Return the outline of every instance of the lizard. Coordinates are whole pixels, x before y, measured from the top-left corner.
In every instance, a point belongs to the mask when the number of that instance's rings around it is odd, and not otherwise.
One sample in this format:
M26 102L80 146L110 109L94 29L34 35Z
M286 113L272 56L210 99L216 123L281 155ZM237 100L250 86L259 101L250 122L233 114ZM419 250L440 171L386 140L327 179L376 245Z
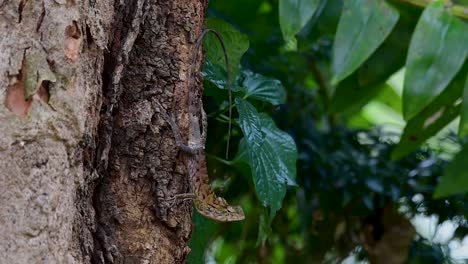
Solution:
M229 67L227 55L225 47L221 37L217 32L211 29L205 29L197 40L192 60L191 70L188 83L189 95L188 103L189 115L189 137L187 145L182 142L181 132L174 119L167 114L160 105L160 115L168 122L173 132L176 143L180 150L187 153L187 168L190 186L192 193L179 194L169 200L181 199L192 199L196 210L203 216L209 219L221 222L241 221L245 218L244 212L240 206L235 205L231 205L223 198L216 195L209 182L204 147L206 139L207 123L206 113L204 112L202 102L200 102L200 106L197 110L194 100L194 78L197 60L202 41L205 35L210 32L214 33L217 38L220 42L224 52L227 71L227 83L229 94L229 115L231 120L231 93ZM201 122L202 129L200 131L200 124L199 115L203 116ZM231 128L229 123L228 143L229 145L229 135Z

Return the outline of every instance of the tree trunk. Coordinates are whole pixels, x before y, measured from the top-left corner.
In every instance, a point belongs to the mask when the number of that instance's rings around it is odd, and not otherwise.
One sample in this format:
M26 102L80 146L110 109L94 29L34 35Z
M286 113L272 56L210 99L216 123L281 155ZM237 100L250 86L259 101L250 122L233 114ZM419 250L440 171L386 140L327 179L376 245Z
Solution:
M182 131L186 136L188 128L188 91L187 82L195 40L202 30L207 2L203 0L169 0L93 1L53 0L35 1L26 0L0 1L0 145L0 258L2 263L183 263L189 251L187 243L191 230L192 203L170 204L168 198L189 190L185 164L176 146L171 128L159 114L159 105L175 117ZM201 100L199 91L195 100ZM198 81L196 89L202 89Z

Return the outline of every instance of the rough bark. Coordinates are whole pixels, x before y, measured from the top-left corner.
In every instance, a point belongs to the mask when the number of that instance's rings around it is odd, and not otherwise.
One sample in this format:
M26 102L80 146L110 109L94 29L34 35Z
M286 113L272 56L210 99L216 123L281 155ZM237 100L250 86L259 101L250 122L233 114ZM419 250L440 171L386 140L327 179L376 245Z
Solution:
M187 132L187 79L195 38L202 30L206 1L188 0L76 1L70 0L40 1L19 0L15 1L0 1L0 110L0 249L1 263L177 263L183 262L189 250L186 244L191 230L191 203L182 203L172 207L166 200L175 194L187 192L188 186L185 168L169 127L158 114L157 101L176 117L183 133Z

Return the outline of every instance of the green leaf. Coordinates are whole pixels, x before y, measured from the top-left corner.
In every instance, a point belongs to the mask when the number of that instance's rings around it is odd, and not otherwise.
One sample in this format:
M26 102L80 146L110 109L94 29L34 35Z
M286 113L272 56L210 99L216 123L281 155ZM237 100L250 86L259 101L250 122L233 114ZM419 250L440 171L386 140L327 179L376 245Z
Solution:
M389 77L404 65L413 30L416 24L418 15L417 11L411 10L406 10L401 15L399 20L391 33L377 50L362 64L358 70L340 82L331 101L330 108L330 112L338 113L355 108L359 108L366 104L373 98L382 94L384 87L382 86ZM392 102L401 102L401 98ZM401 112L401 106L398 111Z
M359 115L365 120L360 120L354 116L353 125L360 125L365 128L366 126L366 121L374 126L389 125L395 126L401 128L405 126L405 123L401 115L401 98L394 90L390 85L384 84L378 95L374 97L371 101L361 108Z
M235 161L241 161L248 164L252 171L253 180L257 196L263 206L269 207L271 209L270 218L273 218L277 210L281 209L282 202L286 193L286 184L282 181L278 181L274 175L265 172L272 169L263 163L253 164L253 163L263 159L266 160L272 159L271 156L261 155L257 155L251 154L255 151L255 147L249 146L249 144L244 137L239 143L239 150Z
M239 98L235 98L239 114L239 124L249 147L260 148L263 143L264 138L264 134L262 132L260 121L259 114L255 108L251 104L246 101Z
M342 14L338 26L333 48L333 59L332 66L334 74L332 82L337 83L347 77L359 67L380 45L390 33L397 22L399 17L398 11L382 0L346 0L343 5Z
M203 95L218 106L218 111L211 111L210 115L217 115L223 113L227 108L229 104L228 104L227 81L227 75L225 70L221 66L212 63L209 59L205 59L201 73L204 81L204 88ZM233 93L233 96L244 88L240 87L237 81L231 84L231 88Z
M410 44L411 38L420 13L412 10L403 10L406 12L401 12L399 20L390 34L374 53L362 64L357 72L358 76L359 85L364 87L379 84L387 80L391 75L404 66L407 55L408 48Z
M330 111L336 113L344 112L346 110L350 110L354 107L359 108L365 105L374 97L378 94L384 89L384 85L375 85L367 87L361 86L358 82L358 78L357 74L354 74L347 78L339 84L331 101L330 107Z
M201 71L202 76L205 81L209 81L215 85L217 87L221 89L225 89L226 88L227 80L227 75L225 70L220 65L214 64L208 59L206 59L203 65L202 72Z
M462 70L457 75L447 88L429 105L425 107L422 111L410 120L408 121L401 137L400 141L392 152L392 159L399 159L413 151L425 141L437 133L449 123L457 117L460 112L461 104L457 101L462 95L466 77L466 73L468 69L468 63L466 63Z
M374 100L368 104L361 110L361 114L366 120L374 125L381 126L387 126L389 125L398 128L402 128L405 126L405 122L402 118L400 114L396 112L391 108L384 104L378 101Z
M437 187L434 194L434 198L440 198L445 197L456 194L468 192L468 162L467 164L468 156L468 146L464 146L464 148L460 151L446 168L445 173Z
M461 116L460 120L459 131L459 135L460 137L464 137L468 135L468 75L467 73L465 84L463 96L463 100L462 107L460 115Z
M236 97L236 103L239 114L239 123L245 138L239 143L239 149L236 160L245 158L252 171L253 180L258 198L264 206L268 206L271 210L270 214L272 218L281 205L285 195L287 185L296 185L295 181L297 156L297 149L294 140L286 133L278 129L271 118L265 114L259 114L255 108L248 102Z
M295 177L296 179L296 166L298 155L296 145L292 137L287 133L278 128L271 117L264 113L260 113L260 122L265 138L263 146L264 151L271 151L269 154L273 156L273 164L271 164L273 170L269 171L275 173L278 181L283 180L290 186L296 186Z
M286 93L284 88L279 80L272 78L266 77L260 74L254 73L249 70L241 70L235 83L232 83L232 91L242 91L245 95L246 98L253 98L262 101L268 102L274 105L276 105L284 103L286 99ZM203 65L202 74L203 79L210 82L220 89L226 89L227 78L226 73L223 68L207 59Z
M324 0L324 5L322 11L318 15L314 24L314 29L311 33L317 32L318 34L331 36L335 35L339 20L343 4L343 0Z
M279 0L279 21L281 30L285 41L289 50L297 50L297 41L295 37L312 17L317 9L320 0Z
M253 72L249 70L242 70L240 74L241 80L242 78L241 86L245 93L245 98L254 98L263 101L269 102L274 105L276 105L284 103L286 98L286 93L284 88L279 80L267 77Z
M375 98L375 100L384 104L388 106L393 109L396 113L401 113L402 110L401 99L400 95L396 92L395 91L393 87L388 84L385 84L383 89L382 90Z
M214 18L206 18L206 25L207 28L216 30L221 36L224 42L226 48L229 61L231 77L233 81L237 75L241 57L247 50L249 46L249 40L247 36L241 33L228 23L222 20ZM209 34L205 37L204 44L206 52L206 57L213 63L221 66L227 71L225 67L224 52L217 38L213 34Z
M458 116L460 109L460 104L456 105L446 105L441 107L435 112L431 111L423 111L421 115L419 115L408 121L408 123L404 130L403 134L400 141L393 151L392 154L392 159L399 159L410 153L428 139L433 136ZM429 112L433 114L428 115Z
M417 25L411 41L406 64L406 70L403 94L403 113L406 120L411 119L440 94L447 86L462 66L466 58L468 50L468 27L464 22L446 12L443 1L437 1L426 7Z
M192 234L191 238L189 242L189 246L191 250L188 256L188 264L200 264L205 263L205 252L210 242L217 231L219 227L219 224L209 220L200 215L195 209L193 215L194 230Z

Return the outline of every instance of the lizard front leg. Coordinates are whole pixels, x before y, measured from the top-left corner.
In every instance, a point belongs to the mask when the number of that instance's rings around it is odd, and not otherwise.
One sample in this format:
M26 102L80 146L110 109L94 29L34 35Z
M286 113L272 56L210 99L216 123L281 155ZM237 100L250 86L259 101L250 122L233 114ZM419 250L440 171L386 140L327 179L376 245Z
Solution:
M181 132L178 126L175 122L174 116L169 116L161 106L158 102L159 108L159 112L165 121L170 125L173 132L176 144L181 150L189 154L194 155L198 154L200 150L204 149L204 143L202 139L198 142L191 142L189 139L189 144L183 144L182 139ZM190 123L191 121L190 127L194 127L195 124L198 129L198 118L194 117L190 114ZM203 128L203 137L206 132L206 128ZM204 119L206 119L206 113L205 115Z
M188 161L188 171L191 189L195 193L190 193L178 194L168 200L172 203L180 199L185 200L192 199L194 202L195 207L200 214L210 219L221 222L241 221L245 218L243 210L240 206L233 206L228 204L225 199L216 195L210 186L208 176L206 165L205 156L203 152L204 145L206 138L207 123L206 115L201 108L202 118L202 133L200 130L199 120L194 114L190 113L190 122L189 144L186 145L181 142L181 135L180 130L173 119L168 116L161 108L160 112L165 120L169 123L174 133L176 144L184 151L190 154Z
M189 140L189 142L187 145L182 142L181 132L178 126L175 122L175 120L172 114L170 117L158 102L157 103L159 112L163 118L170 126L174 135L175 141L178 148L192 157L193 157L200 153L201 150L204 149L204 142L199 141L197 142L193 142ZM168 198L167 200L172 207L177 203L189 200L193 201L196 197L195 193L193 193L193 184L191 179L189 179L190 183L190 193L185 193L177 194L172 197ZM192 114L191 117L190 123L191 128L196 124L198 128L198 123L196 119L192 118ZM205 134L205 128L203 134Z

